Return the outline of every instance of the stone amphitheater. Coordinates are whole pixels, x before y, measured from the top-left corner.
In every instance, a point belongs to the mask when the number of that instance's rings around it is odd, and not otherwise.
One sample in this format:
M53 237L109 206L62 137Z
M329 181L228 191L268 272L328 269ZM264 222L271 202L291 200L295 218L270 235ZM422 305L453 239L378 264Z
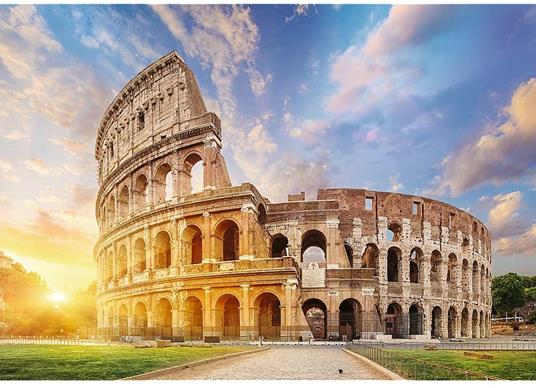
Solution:
M98 267L97 329L113 337L132 336L186 340L266 339L281 340L387 338L422 339L490 336L491 315L491 245L489 233L481 221L466 212L441 202L418 196L349 188L318 189L316 199L306 199L304 193L288 195L288 202L272 203L249 182L233 187L222 155L222 124L216 114L207 111L194 74L176 52L171 52L142 70L119 93L106 110L98 128L95 151L98 167L98 190L95 213L101 231L93 253Z

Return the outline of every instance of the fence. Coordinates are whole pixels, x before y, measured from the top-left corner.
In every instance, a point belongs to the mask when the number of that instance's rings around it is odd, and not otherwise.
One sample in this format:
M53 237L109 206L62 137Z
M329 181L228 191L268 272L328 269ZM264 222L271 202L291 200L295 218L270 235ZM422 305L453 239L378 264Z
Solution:
M390 351L380 348L362 344L353 344L346 347L348 349L369 359L407 379L418 380L499 380L499 379L483 374L468 371L410 357L400 355Z
M12 344L35 345L93 345L99 342L94 341L80 338L76 336L72 337L64 336L24 336L26 337L18 336L14 336L10 337L4 337L0 338L0 344Z
M490 351L503 350L517 350L536 351L536 342L532 341L472 341L470 342L438 342L432 344L439 350L486 350ZM388 342L375 342L372 346L383 349L396 349L415 350L424 348L424 346L429 344L418 342L404 342L400 343Z

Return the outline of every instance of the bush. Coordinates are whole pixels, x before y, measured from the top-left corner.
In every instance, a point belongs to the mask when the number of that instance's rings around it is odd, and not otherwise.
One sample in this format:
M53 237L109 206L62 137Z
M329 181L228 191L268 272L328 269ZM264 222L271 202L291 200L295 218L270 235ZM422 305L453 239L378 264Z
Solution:
M518 331L520 329L521 323L517 321L513 321L515 322L512 322L512 325L513 331Z
M535 324L536 322L536 310L534 310L530 312L527 318L527 323L531 324Z

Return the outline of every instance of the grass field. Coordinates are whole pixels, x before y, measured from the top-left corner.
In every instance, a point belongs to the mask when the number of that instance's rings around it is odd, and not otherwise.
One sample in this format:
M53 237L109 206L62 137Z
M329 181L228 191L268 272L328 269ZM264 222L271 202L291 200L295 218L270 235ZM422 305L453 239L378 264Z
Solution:
M510 380L536 380L536 351L484 351L481 353L493 356L493 360L486 360L465 356L463 351L440 350L436 351L414 350L388 350L392 353L407 357L415 358L437 364L443 365L451 368L455 368L483 374L501 379ZM426 375L422 372L428 368L417 366L418 369L417 374ZM437 376L441 376L441 372L438 371L438 367L433 372ZM411 368L409 368L409 378L411 378Z
M0 380L113 380L167 367L238 352L249 349L245 347L226 347L222 346L208 347L180 347L137 349L127 346L64 346L42 345L0 345Z

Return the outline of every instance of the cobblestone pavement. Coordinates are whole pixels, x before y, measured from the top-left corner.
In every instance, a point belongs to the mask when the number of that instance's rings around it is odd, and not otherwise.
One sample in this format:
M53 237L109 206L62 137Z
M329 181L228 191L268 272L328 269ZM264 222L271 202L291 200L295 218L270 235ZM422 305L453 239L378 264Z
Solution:
M330 380L367 379L384 379L384 377L365 364L342 351L340 347L287 347L283 348L274 348L261 352L217 361L170 373L157 379L213 380L220 379L246 380L261 379L307 379ZM343 369L342 375L338 370Z

